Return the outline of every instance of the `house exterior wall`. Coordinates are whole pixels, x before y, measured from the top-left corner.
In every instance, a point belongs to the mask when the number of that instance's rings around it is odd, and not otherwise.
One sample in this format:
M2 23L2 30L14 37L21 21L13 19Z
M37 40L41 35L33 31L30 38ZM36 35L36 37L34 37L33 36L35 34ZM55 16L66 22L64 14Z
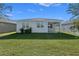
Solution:
M17 23L17 33L20 33L20 29L23 27L25 28L23 29L27 29L27 26L29 26L29 28L32 28L32 33L47 33L51 32L49 33L55 32L59 32L59 28L60 20L49 19L45 19L38 18L34 19L26 19L15 22ZM53 27L54 28L47 28L49 27L49 23L52 23ZM25 26L23 26L23 25L24 25Z
M16 31L18 33L20 33L20 29L22 28L22 23L21 22L17 22Z
M37 33L48 33L48 22L36 22L32 22L32 32ZM43 25L43 27L37 27L39 23L42 23L39 25Z
M16 29L17 33L20 33L20 30L24 24L25 28L26 29L27 29L27 25L30 27L28 28L32 28L32 33L47 33L48 31L48 23L47 22L43 22L42 25L45 26L41 28L40 26L38 29L37 24L41 22L17 22L17 31Z
M3 22L0 22L0 33L8 32L12 32L16 31L16 24Z
M54 27L54 32L60 32L60 25L59 24L55 24Z

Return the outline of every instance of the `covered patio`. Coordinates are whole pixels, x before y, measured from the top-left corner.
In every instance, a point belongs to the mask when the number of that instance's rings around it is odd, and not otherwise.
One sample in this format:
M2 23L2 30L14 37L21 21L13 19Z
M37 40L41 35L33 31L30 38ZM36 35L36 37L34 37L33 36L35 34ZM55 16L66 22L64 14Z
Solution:
M56 32L60 32L60 22L48 22L48 31L49 33Z

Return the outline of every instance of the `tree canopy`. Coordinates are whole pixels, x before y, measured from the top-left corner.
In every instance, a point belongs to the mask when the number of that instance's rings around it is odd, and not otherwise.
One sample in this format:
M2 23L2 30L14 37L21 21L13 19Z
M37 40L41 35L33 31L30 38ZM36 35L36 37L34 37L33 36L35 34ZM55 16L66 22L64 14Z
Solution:
M72 14L72 18L69 19L72 20L75 27L79 30L79 3L72 3L67 5L69 6L67 12L71 14Z
M79 17L79 3L71 3L67 5L69 6L67 12L73 15L72 18L73 19L75 17Z
M9 16L5 14L12 11L12 6L9 6L5 4L1 3L0 4L0 18L2 17L6 17Z

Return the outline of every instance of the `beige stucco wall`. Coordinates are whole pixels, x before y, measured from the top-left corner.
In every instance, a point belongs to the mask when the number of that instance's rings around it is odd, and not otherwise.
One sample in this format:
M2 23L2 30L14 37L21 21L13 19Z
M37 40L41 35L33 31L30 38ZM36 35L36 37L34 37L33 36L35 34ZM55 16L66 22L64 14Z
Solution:
M0 33L7 32L11 32L16 31L16 24L12 23L4 22L0 22Z

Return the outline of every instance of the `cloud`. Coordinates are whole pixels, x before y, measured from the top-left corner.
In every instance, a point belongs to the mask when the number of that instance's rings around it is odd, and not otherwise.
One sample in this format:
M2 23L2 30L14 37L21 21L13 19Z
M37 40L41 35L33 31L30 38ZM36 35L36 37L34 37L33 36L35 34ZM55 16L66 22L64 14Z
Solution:
M27 9L27 11L33 12L37 12L35 10L31 9Z
M53 6L61 6L63 4L59 3L54 3Z
M13 16L13 14L9 13L5 15L9 16Z
M48 7L52 5L51 3L39 3L39 5L43 6Z
M37 3L40 5L45 7L56 6L60 6L62 4L60 3Z

